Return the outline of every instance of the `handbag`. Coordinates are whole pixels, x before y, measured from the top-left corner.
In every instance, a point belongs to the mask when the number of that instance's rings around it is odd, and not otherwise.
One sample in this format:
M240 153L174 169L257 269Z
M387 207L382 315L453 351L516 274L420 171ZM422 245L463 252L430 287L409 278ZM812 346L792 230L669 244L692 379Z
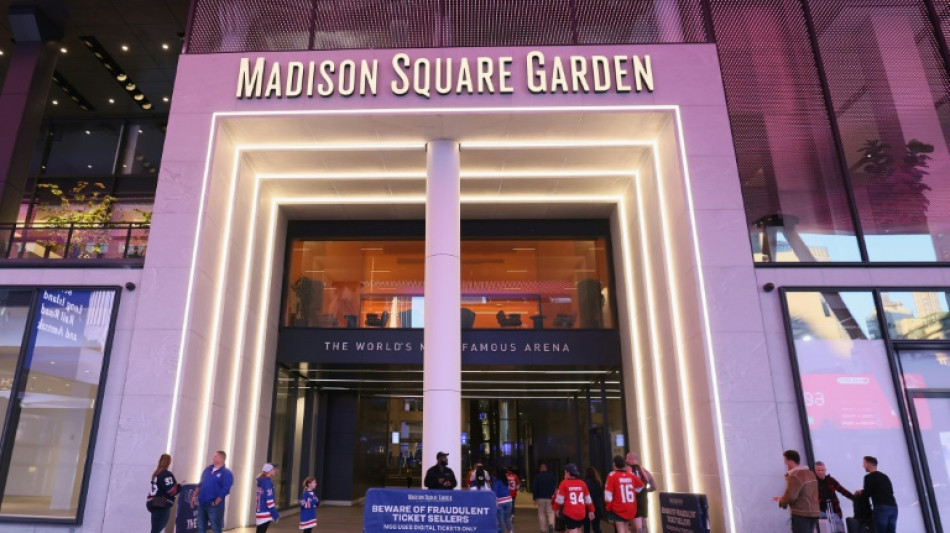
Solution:
M147 508L152 509L164 509L170 507L170 502L166 496L155 496L147 502Z

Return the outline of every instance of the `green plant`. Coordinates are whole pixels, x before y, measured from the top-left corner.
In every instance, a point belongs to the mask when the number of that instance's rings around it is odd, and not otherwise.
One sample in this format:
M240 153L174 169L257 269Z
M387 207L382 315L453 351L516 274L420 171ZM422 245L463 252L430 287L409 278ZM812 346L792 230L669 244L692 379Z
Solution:
M106 227L111 218L117 198L105 192L106 186L99 182L80 181L67 192L54 183L39 183L37 189L45 189L58 199L58 203L44 204L40 206L34 222L40 223L48 228L73 230L62 238L39 239L37 243L56 253L66 253L67 237L70 241L69 256L76 258L87 258L99 256L111 239Z

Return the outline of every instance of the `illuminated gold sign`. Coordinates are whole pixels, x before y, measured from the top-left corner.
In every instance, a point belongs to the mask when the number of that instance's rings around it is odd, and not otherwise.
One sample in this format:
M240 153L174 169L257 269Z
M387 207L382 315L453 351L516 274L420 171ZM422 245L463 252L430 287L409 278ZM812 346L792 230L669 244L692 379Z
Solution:
M382 89L398 96L413 94L429 99L449 95L481 95L512 94L519 90L535 94L562 94L651 92L655 89L650 55L591 55L549 56L540 51L530 51L519 63L526 75L523 87L514 86L511 76L516 63L512 56L470 58L464 57L414 58L406 53L395 54L387 68L386 80L380 85L380 59L268 62L265 57L241 58L237 82L236 98L240 99L322 97L376 97Z

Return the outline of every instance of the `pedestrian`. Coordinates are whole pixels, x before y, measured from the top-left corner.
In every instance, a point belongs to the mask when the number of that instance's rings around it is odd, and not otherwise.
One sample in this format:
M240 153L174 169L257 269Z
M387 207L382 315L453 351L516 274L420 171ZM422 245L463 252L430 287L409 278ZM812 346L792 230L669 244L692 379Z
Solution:
M169 519L175 496L181 489L181 484L177 482L171 471L169 470L172 460L170 454L161 454L152 476L150 490L147 498L146 507L151 515L151 533L159 533L164 530Z
M512 513L511 511L512 518L515 514L515 507L518 493L521 487L521 480L515 471L513 467L509 466L505 469L505 477L507 481L512 502Z
M256 533L265 533L272 522L277 522L280 518L274 501L275 495L274 486L271 479L276 472L275 467L270 463L265 463L257 479L256 498L255 512L256 514Z
M555 525L555 514L552 507L552 498L554 495L556 487L556 481L553 475L549 472L546 464L543 462L539 464L539 473L533 478L531 486L532 498L538 510L538 515L539 525L541 533L553 533Z
M198 533L206 533L209 522L213 533L221 533L223 522L223 505L225 498L229 495L233 482L233 474L225 465L227 454L219 449L212 457L212 463L203 471L198 485L192 497L191 504L197 507Z
M608 521L614 523L616 533L629 533L633 526L633 522L637 515L637 494L643 491L645 486L641 479L628 470L628 466L623 456L617 455L613 458L614 470L608 474L605 485L604 496L606 515Z
M827 473L827 466L821 461L815 461L815 473L818 480L819 496L819 506L821 514L831 519L830 514L833 513L837 515L838 519L834 524L843 525L843 515L837 493L840 493L850 500L854 500L854 495L842 486L837 480ZM841 529L839 526L836 531Z
M646 533L647 529L648 507L648 493L656 490L656 483L651 473L644 467L640 463L640 458L637 453L631 452L626 455L625 461L630 469L629 471L639 478L644 484L644 490L637 492L637 513L633 522L633 530L637 533Z
M479 463L476 470L473 473L473 477L470 486L470 490L493 490L491 477L481 464Z
M792 533L813 533L818 527L819 508L818 503L818 483L815 474L806 467L800 465L800 454L794 450L788 450L783 453L783 457L787 470L785 475L786 487L784 495L772 498L783 508L788 508L790 512Z
M314 493L317 483L315 477L307 477L303 483L303 491L300 501L299 529L304 531L304 533L311 533L313 528L317 526L317 513L316 509L319 504L319 500Z
M513 500L510 494L510 486L506 474L506 469L498 465L496 469L494 481L492 483L492 489L496 497L496 501L497 533L503 533L508 532L513 533L512 516Z
M864 456L863 461L863 466L867 474L864 478L863 489L855 492L859 495L865 495L870 499L872 506L872 519L877 533L895 533L898 514L898 507L893 492L893 486L888 476L877 470L878 460L872 456Z
M467 487L471 489L475 481L476 471L484 468L483 464L484 463L480 460L475 463L474 467L470 470L466 479Z
M558 487L553 506L556 511L560 511L567 531L571 533L581 533L585 516L589 519L593 519L595 515L594 508L586 483L582 480L577 467L572 463L568 463L565 467L565 478Z
M585 472L585 476L584 480L588 487L595 510L595 518L585 520L584 527L584 533L601 533L601 527L600 523L602 519L604 511L604 485L598 471L592 466L588 466Z
M427 489L434 490L453 490L458 484L454 473L448 465L448 452L437 452L437 464L428 469L424 481L424 485Z

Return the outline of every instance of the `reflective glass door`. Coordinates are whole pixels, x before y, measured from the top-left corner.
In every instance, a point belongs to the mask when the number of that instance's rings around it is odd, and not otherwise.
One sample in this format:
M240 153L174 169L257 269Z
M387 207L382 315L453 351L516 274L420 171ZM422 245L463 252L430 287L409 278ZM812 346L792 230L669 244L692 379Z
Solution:
M948 531L945 526L950 516L950 389L938 392L922 391L908 392L916 437L923 461L923 465L933 507L935 523L938 532Z

